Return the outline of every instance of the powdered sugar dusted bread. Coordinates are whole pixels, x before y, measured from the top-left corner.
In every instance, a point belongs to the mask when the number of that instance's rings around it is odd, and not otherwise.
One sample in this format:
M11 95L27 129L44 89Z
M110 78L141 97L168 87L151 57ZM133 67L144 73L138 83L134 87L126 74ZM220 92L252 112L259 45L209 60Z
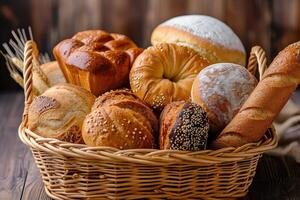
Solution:
M257 81L255 77L243 67L239 65L230 63L217 63L219 64L214 64L202 70L197 76L193 83L191 95L192 101L202 106L207 113L210 123L211 128L213 133L218 133L222 131L224 127L228 124L238 111L249 96L257 84Z
M186 15L184 16L179 16L168 20L161 24L154 30L152 34L151 41L153 45L164 42L171 43L175 43L180 45L187 46L192 48L203 55L207 58L213 63L224 62L229 62L244 65L246 56L244 47L237 35L233 32L231 28L224 23L217 19L209 16L199 15Z
M190 102L181 101L177 101L169 104L165 107L161 115L160 124L160 149L172 149L177 150L196 151L205 149L207 142L209 127L208 119L206 114L204 110L198 105L194 103Z

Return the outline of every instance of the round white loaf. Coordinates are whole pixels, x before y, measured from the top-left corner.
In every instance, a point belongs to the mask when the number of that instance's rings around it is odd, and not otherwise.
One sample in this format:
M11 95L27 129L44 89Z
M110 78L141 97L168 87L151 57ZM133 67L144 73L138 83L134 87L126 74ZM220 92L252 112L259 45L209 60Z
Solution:
M198 74L193 83L191 94L192 101L200 105L207 112L212 132L218 134L231 120L239 110L243 104L249 96L257 84L256 78L245 68L239 65L230 63L219 63L211 65L204 69Z
M245 66L245 49L242 43L236 34L226 24L215 18L209 16L201 15L186 15L184 16L179 16L168 20L156 27L152 34L151 41L153 45L165 42L170 43L174 43L192 48L208 58L208 59L214 63L223 62L228 62L240 64Z

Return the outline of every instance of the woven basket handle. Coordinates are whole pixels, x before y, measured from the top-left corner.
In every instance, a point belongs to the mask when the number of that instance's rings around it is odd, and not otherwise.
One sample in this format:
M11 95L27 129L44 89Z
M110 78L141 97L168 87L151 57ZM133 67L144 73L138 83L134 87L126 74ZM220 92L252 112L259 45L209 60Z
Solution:
M23 76L24 86L25 102L23 116L23 121L25 126L27 126L28 114L28 110L31 103L33 99L33 92L32 75L33 75L32 71L34 64L38 64L38 54L39 54L36 43L34 41L30 40L26 42L24 50L24 63Z
M248 71L254 75L255 75L258 66L259 80L261 80L263 74L267 68L267 61L265 51L259 46L253 46L251 50L248 62L248 66L247 67Z

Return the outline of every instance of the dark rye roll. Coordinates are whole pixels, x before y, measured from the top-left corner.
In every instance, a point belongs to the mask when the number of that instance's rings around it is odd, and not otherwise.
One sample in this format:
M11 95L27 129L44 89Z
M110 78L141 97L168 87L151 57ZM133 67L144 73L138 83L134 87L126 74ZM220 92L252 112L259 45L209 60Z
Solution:
M165 107L161 115L160 120L160 149L171 149L176 150L195 151L202 150L206 149L206 147L209 129L208 117L204 110L198 105L191 102L177 101L169 104Z

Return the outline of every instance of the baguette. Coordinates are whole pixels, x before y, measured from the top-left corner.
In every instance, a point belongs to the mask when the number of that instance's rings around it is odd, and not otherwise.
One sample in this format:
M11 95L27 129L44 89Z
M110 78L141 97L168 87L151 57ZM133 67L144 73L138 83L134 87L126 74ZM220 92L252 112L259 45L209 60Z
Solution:
M227 147L238 147L251 142L256 142L260 140L271 125L276 116L277 116L292 94L300 82L300 41L288 46L277 55L267 70L266 70L257 86L239 111L231 121L212 144L212 149L217 149Z

